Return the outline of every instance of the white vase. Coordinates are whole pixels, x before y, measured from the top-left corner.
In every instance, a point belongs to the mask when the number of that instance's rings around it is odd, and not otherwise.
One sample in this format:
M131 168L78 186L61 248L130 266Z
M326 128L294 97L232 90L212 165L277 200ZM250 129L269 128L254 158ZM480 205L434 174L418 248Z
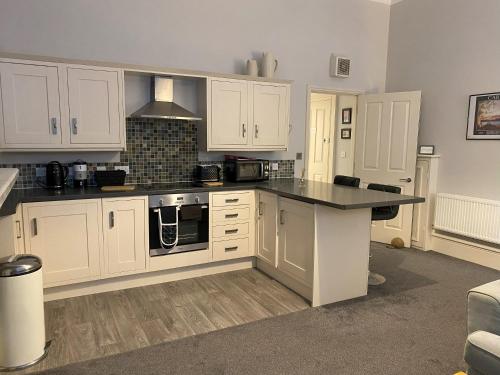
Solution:
M252 59L253 60L247 60L247 75L254 77L257 77L258 75L258 66L257 61Z
M270 52L264 52L262 58L261 67L261 71L262 77L271 78L273 78L275 72L278 66L278 62Z

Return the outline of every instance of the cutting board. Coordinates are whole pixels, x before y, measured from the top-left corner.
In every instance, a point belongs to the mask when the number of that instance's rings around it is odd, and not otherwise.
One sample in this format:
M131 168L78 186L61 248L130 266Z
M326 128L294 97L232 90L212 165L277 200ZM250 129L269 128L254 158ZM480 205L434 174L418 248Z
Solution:
M133 191L137 188L136 187L135 185L123 185L119 186L103 186L101 187L101 191L106 192L124 192Z

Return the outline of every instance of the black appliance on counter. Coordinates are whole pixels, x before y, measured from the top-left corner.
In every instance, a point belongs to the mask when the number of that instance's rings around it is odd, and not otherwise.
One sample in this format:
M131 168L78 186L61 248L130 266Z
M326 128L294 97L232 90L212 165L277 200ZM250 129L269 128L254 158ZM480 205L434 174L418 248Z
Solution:
M231 159L224 162L224 178L229 181L235 182L256 181L260 181L269 180L269 160L253 159Z
M68 167L64 166L60 163L56 161L52 161L47 164L46 169L46 188L51 189L62 189L66 182L68 175Z
M155 195L149 197L149 236L150 256L152 257L184 252L208 249L209 233L209 197L207 192L199 193Z
M213 164L215 165L196 165L194 172L194 182L216 182L220 180L220 166Z

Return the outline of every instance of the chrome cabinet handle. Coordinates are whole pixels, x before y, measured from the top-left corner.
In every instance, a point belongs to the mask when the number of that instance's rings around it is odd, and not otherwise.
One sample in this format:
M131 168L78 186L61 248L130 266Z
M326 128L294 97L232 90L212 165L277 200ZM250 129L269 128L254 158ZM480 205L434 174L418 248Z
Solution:
M57 119L56 117L52 117L51 120L52 133L53 135L57 135L58 130L57 127Z
M259 131L258 126L258 124L255 124L255 138L258 138Z
M280 224L283 225L285 224L285 217L284 219L285 210L280 210L279 216Z
M227 214L226 213L225 218L237 218L239 214Z
M410 178L406 178L404 179L400 179L400 182L404 182L411 183L412 181L412 179Z
M225 251L236 251L238 248L238 246L233 246L235 247L227 247L226 246Z
M110 228L114 228L115 224L114 212L112 210L109 214L109 224Z
M73 134L78 134L78 129L77 118L72 118L72 126Z
M22 238L21 231L21 224L19 220L16 220L16 228L17 236L16 234L17 239L18 239Z
M225 202L228 203L236 203L240 200L238 199L226 199Z
M259 206L258 211L259 216L262 216L264 212L264 204L263 202L259 202Z
M242 137L245 138L246 136L246 127L244 123L242 125Z
M225 230L225 234L234 234L238 232L238 229L234 229L230 230Z
M33 220L33 235L36 236L38 235L38 231L37 220L35 217Z

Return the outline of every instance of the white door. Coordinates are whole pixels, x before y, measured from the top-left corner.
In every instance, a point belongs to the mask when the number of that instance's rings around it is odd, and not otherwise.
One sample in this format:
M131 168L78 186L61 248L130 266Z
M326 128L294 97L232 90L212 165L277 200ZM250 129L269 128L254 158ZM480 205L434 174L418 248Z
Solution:
M248 111L248 83L245 81L229 80L211 80L211 89L210 142L211 148L244 148L248 143L249 136Z
M62 142L61 133L61 119L58 68L54 66L50 66L6 63L0 63L1 107L3 111L3 136L6 147L13 145L31 147L40 147L44 145L52 147Z
M333 146L334 127L335 109L335 95L321 94L311 93L310 110L308 145L307 174L309 180L324 182L331 182L333 173L333 157L334 153Z
M253 125L252 134L252 144L255 146L268 146L273 148L281 146L286 149L286 140L288 128L287 123L287 87L261 83L253 83L253 102L252 121Z
M104 246L104 260L105 270L107 274L114 274L145 270L146 266L146 223L145 219L146 211L146 198L139 199L103 199L103 224Z
M420 114L421 92L402 92L359 96L358 109L358 121L356 135L355 168L355 175L361 179L363 188L370 183L377 183L398 186L402 188L402 194L413 195L415 187L414 183L416 164L418 131ZM411 243L413 205L402 205L398 215L394 220L372 223L372 241L388 243L394 238L398 237L402 238L408 247Z
M308 286L312 286L313 279L314 237L314 205L304 203L284 198L279 198L279 212L278 263L277 268L303 284Z
M121 122L121 111L122 107L119 82L121 71L100 70L88 68L78 68L70 67L67 69L68 75L68 87L71 139L72 144L121 144L120 126Z
M262 192L258 192L258 241L257 256L276 268L277 240L277 228L278 206L278 199L276 194Z
M44 286L64 285L93 279L100 275L100 250L101 246L100 233L100 200L87 200L58 203L50 202L23 204L23 214L26 252L40 256L43 264Z

